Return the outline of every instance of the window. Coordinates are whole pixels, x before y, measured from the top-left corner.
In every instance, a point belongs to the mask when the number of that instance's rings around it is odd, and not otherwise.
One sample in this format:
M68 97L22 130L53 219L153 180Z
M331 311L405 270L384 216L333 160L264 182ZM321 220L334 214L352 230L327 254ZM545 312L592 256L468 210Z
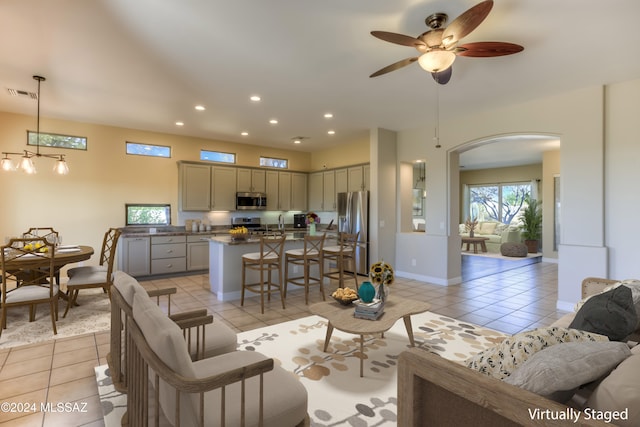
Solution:
M170 204L126 204L126 225L171 225L171 211Z
M87 137L82 137L66 135L40 132L38 141L38 132L27 131L28 138L27 143L28 145L37 146L37 145L51 147L72 149L83 150L87 149Z
M520 210L526 205L526 200L531 194L531 183L511 183L507 184L471 185L468 188L467 210L468 218L474 218L480 221L496 221L508 224L514 223L514 225L518 223Z
M200 152L200 160L207 161L235 164L236 160L236 155L233 153L227 153L214 151L202 150Z
M156 157L171 158L171 148L166 146L162 146L129 142L126 142L126 153L130 155L138 155Z
M286 169L288 168L288 160L284 159L278 159L274 158L264 157L260 156L260 166L265 167L281 168Z

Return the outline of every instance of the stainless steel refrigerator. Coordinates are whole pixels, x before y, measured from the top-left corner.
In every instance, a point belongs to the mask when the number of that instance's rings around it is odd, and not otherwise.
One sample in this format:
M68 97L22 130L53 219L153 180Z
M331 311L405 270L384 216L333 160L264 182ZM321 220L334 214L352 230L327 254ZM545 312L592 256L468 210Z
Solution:
M360 232L356 249L356 273L363 275L368 275L369 269L369 260L368 256L369 248L369 191L362 191L358 192L337 193L338 220L338 231L353 234Z

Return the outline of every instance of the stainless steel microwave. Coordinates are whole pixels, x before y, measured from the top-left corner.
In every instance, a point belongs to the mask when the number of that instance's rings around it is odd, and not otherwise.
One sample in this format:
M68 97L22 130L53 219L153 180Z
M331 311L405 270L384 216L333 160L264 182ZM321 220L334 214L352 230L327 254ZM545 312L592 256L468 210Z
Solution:
M267 210L267 198L266 193L256 192L237 192L236 195L236 210Z

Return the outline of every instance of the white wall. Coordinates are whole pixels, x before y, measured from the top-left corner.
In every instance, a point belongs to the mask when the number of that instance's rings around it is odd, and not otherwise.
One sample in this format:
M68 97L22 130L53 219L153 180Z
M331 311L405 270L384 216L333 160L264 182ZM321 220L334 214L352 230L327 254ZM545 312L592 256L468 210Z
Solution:
M435 278L437 282L445 284L455 282L457 274L454 264L459 262L453 249L456 244L458 213L457 150L475 141L502 135L525 133L555 134L561 137L562 227L559 275L559 307L580 298L580 281L587 276L606 277L608 261L604 244L604 120L603 87L592 87L491 111L484 110L474 114L452 118L441 123L440 131L442 148L436 148L431 142L433 124L428 124L423 128L398 133L398 161L409 161L414 158L426 157L427 183L427 234L417 247L398 244L396 257L400 259L409 258L417 253L426 259L438 259L444 254L449 254L446 270L429 262L418 263L422 268L411 273Z

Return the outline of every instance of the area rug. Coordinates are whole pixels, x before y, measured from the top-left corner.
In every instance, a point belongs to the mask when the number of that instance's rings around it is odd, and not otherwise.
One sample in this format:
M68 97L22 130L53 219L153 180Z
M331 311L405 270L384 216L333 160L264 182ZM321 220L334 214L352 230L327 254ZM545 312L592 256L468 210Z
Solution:
M316 315L250 331L238 334L239 349L260 352L275 359L277 363L297 377L304 385L308 393L308 413L313 427L344 426L364 426L397 425L397 362L399 354L410 346L403 322L399 322L382 337L378 335L365 336L364 354L360 354L360 344L358 336L334 330L328 352L322 352L326 330L326 320ZM450 360L461 361L501 341L505 335L499 332L433 313L428 312L411 317L417 347L436 353ZM120 425L120 419L126 404L125 398L114 392L109 380L107 366L95 368L107 427ZM364 378L359 377L359 361L364 358Z
M7 310L7 327L0 336L0 349L39 342L53 339L57 339L106 330L110 329L110 305L108 297L101 288L81 290L77 301L79 305L70 309L66 318L61 317L66 307L66 301L59 300L59 318L56 324L58 334L54 336L48 306L44 304L37 305L36 318L33 322L28 322L28 307L12 307Z

